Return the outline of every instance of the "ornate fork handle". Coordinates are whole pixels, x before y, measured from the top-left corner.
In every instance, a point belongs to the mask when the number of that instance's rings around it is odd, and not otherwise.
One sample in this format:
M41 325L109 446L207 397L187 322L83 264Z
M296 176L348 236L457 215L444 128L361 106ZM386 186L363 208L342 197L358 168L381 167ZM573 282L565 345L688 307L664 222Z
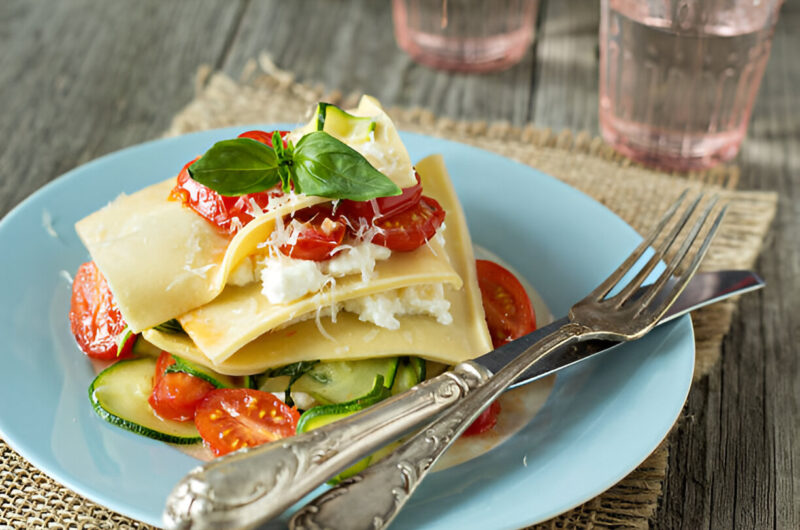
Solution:
M378 529L386 527L395 517L421 481L451 444L480 414L498 396L521 374L541 358L560 347L585 339L598 337L591 329L573 322L563 326L554 333L543 338L483 384L463 397L460 402L384 459L374 464L358 475L346 480L313 500L294 515L290 523L291 530L346 529Z
M414 437L389 457L316 499L292 518L292 528L383 528L391 522L432 466L460 433L522 373L554 349L583 340L604 339L627 341L640 338L656 325L679 295L696 271L725 213L725 208L712 218L715 200L711 200L690 227L687 223L700 201L700 196L673 221L686 192L670 207L653 232L646 237L615 271L587 296L572 306L569 315L570 322L537 342L500 370L484 385L468 395L439 419ZM635 296L645 280L671 249L685 226L688 232L658 278L639 297ZM648 260L631 279L625 279L650 247L666 231L667 235L657 246ZM706 236L695 252L691 250L706 222L710 221ZM688 257L686 269L673 276ZM619 291L610 295L617 286Z
M459 365L453 370L418 385L409 391L389 399L338 422L280 442L247 449L225 456L194 469L177 484L167 500L163 524L168 528L229 528L253 525L278 515L318 486L353 463L401 436L422 422L447 408L487 380L491 373L479 365L469 362Z

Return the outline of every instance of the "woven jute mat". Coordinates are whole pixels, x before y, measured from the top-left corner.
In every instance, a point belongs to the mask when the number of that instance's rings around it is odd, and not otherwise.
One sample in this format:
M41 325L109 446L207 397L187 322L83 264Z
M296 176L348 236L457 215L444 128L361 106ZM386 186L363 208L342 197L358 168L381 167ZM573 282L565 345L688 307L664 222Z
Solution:
M419 109L392 109L388 111L400 129L447 138L491 150L536 168L563 181L603 203L641 233L648 231L662 212L684 189L715 191L729 204L728 215L702 266L706 270L753 267L775 213L777 198L773 193L737 191L738 169L730 166L688 175L668 175L638 166L616 154L598 138L566 131L556 134L548 130L445 119ZM358 95L344 95L297 83L291 74L278 69L265 57L249 65L238 82L204 68L198 73L196 98L175 117L167 135L235 125L277 122L304 122L313 104L322 100L346 106L352 104ZM0 441L0 530L4 528L151 528L86 500L47 477ZM536 528L596 528L613 527L646 528L660 497L667 467L668 443L664 443L638 468L602 495ZM734 299L693 313L696 340L695 380L703 377L718 359L722 340L729 327L737 303Z

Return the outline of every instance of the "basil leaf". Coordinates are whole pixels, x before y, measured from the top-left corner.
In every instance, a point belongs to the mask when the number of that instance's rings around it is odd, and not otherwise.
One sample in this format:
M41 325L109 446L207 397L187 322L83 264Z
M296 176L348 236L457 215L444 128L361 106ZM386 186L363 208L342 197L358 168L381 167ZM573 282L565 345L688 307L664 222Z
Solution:
M302 361L267 371L267 377L291 376L284 393L284 402L290 406L294 406L294 403L291 397L291 387L297 380L311 370L311 369L321 361L316 360L312 361Z
M171 319L153 327L153 329L166 333L174 334L177 333L186 333L177 319Z
M316 131L303 136L294 148L290 170L293 175L294 188L296 192L335 199L347 199L361 201L382 197L402 194L400 188L387 177L378 171L359 153L339 140L324 132Z
M280 181L278 168L279 160L275 150L264 144L248 137L217 142L196 162L189 167L190 176L196 181L225 196L234 196L263 191L273 187Z
M316 360L312 361L302 361L265 371L265 375L270 378L282 376L290 376L295 380L303 375L321 361Z

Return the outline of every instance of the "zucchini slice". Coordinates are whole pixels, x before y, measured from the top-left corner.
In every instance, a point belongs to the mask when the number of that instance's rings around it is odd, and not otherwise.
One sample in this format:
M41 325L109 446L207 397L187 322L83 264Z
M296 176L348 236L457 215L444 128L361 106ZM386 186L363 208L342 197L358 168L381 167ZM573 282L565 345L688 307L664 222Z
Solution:
M326 132L340 139L349 139L360 142L369 140L371 134L375 129L377 124L375 118L353 116L335 105L327 103L319 103L316 110L316 130Z
M401 393L411 388L425 379L426 373L426 361L417 357L402 357L399 362L394 383L391 389L392 396Z
M230 376L220 374L206 367L172 354L175 363L166 368L165 373L183 372L207 381L217 388L236 388L247 385L238 384L237 378Z
M202 441L193 422L179 422L163 419L154 412L147 400L153 389L152 382L156 365L156 359L152 357L142 357L117 362L104 370L95 378L88 390L90 400L94 409L100 417L112 424L141 435L162 441L178 444L192 444Z
M372 388L370 392L358 398L348 402L316 406L304 412L300 417L297 427L297 432L302 433L328 424L348 416L380 401L391 395L389 390L384 384L384 380L382 375L376 375L374 378Z
M302 414L298 422L297 429L298 434L315 429L349 416L390 396L390 391L384 384L383 375L376 375L371 392L355 400L345 403L322 405L309 409ZM369 455L356 463L331 479L328 483L334 485L345 479L357 474L367 468L375 456Z
M377 375L381 376L387 389L393 385L399 361L398 357L379 359L370 359L358 361L344 361L322 362L316 363L291 384L291 391L305 392L322 404L343 404L368 395L373 391L373 383ZM279 377L268 377L260 382L258 389L269 392L285 392L290 385L290 376Z
M252 375L247 375L243 377L243 386L244 388L253 389L257 389L258 387L256 383L257 379L256 376Z
M161 350L143 338L141 334L136 337L136 338L132 348L132 353L135 355L145 355L155 357L157 358L160 354Z

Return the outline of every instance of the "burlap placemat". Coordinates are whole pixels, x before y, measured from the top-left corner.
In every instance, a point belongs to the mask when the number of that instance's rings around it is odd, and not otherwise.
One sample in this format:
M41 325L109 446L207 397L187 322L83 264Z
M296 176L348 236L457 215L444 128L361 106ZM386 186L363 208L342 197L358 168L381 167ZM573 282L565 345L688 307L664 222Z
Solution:
M640 232L648 231L663 209L685 189L717 191L729 204L729 213L703 265L703 269L752 268L775 213L777 198L773 193L737 191L738 171L733 166L687 175L667 175L632 164L595 138L566 131L556 134L548 130L445 119L418 109L390 109L390 114L400 128L473 144L530 165L596 198ZM296 83L291 74L278 69L264 56L258 63L252 61L238 82L204 68L198 73L197 97L175 117L167 135L175 135L193 131L242 124L304 121L312 105L321 99L342 105L351 104L357 95L347 96ZM151 528L92 503L51 480L0 441L0 530L6 525L15 528ZM615 527L646 528L660 496L667 465L668 446L665 442L637 469L598 498L535 528L592 528ZM728 329L737 302L727 301L694 313L697 358L694 378L701 378L718 359L722 339Z

